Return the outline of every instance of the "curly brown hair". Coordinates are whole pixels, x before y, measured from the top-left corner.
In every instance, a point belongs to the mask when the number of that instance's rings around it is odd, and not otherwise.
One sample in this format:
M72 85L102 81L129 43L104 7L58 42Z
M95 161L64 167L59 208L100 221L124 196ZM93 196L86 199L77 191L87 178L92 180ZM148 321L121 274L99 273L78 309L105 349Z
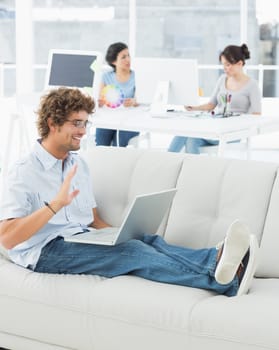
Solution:
M39 108L37 112L38 117L37 122L37 128L40 136L43 139L47 137L49 133L49 127L47 122L50 117L53 121L56 125L62 126L67 120L71 113L81 111L85 111L89 114L93 113L95 106L94 100L90 96L83 93L78 89L72 88L66 88L62 87L60 88L51 90L50 92L45 95L41 97L40 104Z

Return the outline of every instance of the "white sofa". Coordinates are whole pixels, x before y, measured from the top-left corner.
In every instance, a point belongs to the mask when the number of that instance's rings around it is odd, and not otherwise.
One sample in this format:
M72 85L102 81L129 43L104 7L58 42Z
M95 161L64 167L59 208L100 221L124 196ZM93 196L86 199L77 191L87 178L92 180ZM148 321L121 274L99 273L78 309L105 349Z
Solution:
M115 226L120 223L129 204L136 194L160 190L177 186L178 190L170 210L159 230L168 242L195 248L213 246L222 239L229 224L236 218L246 221L261 243L259 266L249 294L239 297L224 297L208 291L153 282L131 276L124 276L110 279L94 276L51 275L35 273L17 266L4 257L4 250L0 259L0 346L14 350L76 349L83 350L141 350L145 349L176 350L220 350L279 349L279 214L279 193L278 164L250 161L231 160L218 158L142 150L98 147L91 150L86 154L92 173L97 202L102 217Z

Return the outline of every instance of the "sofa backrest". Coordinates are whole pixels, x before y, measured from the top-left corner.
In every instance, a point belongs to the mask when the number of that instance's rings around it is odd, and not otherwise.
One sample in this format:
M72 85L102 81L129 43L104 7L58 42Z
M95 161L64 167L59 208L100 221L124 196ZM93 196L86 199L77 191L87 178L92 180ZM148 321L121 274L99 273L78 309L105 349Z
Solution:
M260 253L260 264L257 271L256 276L261 277L268 277L279 278L279 177L277 173L270 201L264 229L261 242Z
M272 247L275 253L276 246L272 246L272 237L278 237L277 232L279 228L279 218L276 212L276 208L279 203L279 179L276 179L278 164L217 158L218 157L196 156L148 150L118 148L96 147L83 154L88 162L93 178L94 190L100 213L103 218L113 225L120 224L128 207L135 195L160 190L177 186L178 190L165 223L159 233L165 236L166 240L171 243L194 248L199 248L215 246L223 238L230 223L236 219L245 221L263 246L263 251L257 273L258 277L279 277L279 257L270 257L269 251ZM272 267L274 262L278 268Z
M178 175L182 166L185 155L177 154L170 158L168 152L159 152L140 150L126 148L94 147L81 155L87 160L93 179L93 187L98 207L98 210L104 220L115 226L119 226L124 218L126 212L134 197L138 194L153 192L176 187Z
M166 230L165 237L168 242L193 248L199 248L215 246L218 242L222 240L228 227L235 219L239 219L247 223L252 233L256 235L260 243L267 241L262 236L265 229L267 217L271 215L269 211L270 199L273 195L273 188L277 172L278 164L250 161L232 160L210 157L200 157L185 160L177 182L178 191L172 205ZM266 277L268 275L260 273L267 262L268 254L260 259L257 276Z

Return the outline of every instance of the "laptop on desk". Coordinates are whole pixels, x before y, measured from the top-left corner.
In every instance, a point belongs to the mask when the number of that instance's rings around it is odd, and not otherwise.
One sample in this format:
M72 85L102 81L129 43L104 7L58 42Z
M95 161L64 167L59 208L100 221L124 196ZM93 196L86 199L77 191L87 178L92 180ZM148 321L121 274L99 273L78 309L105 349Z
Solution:
M110 227L97 230L98 229L88 228L90 232L79 233L69 237L65 237L65 241L72 242L90 244L110 245L114 245L133 239L139 239L145 233L151 234L156 233L163 218L170 206L177 189L173 188L172 189L146 194L136 196L124 220L119 228L115 227Z

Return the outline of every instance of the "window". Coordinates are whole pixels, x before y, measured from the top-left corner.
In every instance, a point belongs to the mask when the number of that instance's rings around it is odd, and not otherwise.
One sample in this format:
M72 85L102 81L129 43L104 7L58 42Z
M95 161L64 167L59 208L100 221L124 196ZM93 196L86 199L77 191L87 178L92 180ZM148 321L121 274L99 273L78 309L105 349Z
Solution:
M15 90L15 30L15 0L9 0L11 1L5 0L7 1L0 1L0 48L1 46L0 55L0 94L6 93L6 95L12 95ZM3 68L6 67L6 69Z
M129 28L129 0L123 0L119 1L115 0L109 1L101 0L97 1L91 0L76 1L60 0L33 0L34 42L35 64L47 64L48 54L50 49L64 49L90 51L100 51L104 53L110 44L117 41L123 41L128 44ZM36 76L36 90L40 90L43 87L44 81L41 74Z
M279 18L278 11L275 10L273 0L257 0L257 15L256 13L259 29L259 38L258 63L265 65L275 65L279 64L278 51L279 53ZM273 70L271 66L270 69L264 71L263 80L263 97L274 97L278 96L279 90L279 69ZM249 0L250 3L254 2L253 0Z
M32 5L33 27L33 39L35 72L34 77L36 91L42 91L49 49L96 50L104 53L110 44L117 41L128 43L137 57L194 58L198 59L198 64L203 66L200 72L200 84L206 96L210 94L218 77L222 71L221 66L213 69L205 68L205 65L218 65L219 52L227 45L233 43L240 44L244 37L251 52L251 58L246 65L277 65L279 61L278 57L279 29L279 16L274 9L274 0L232 0L228 2L221 0L204 0L200 1L184 0L82 0L33 0L25 3ZM12 95L15 91L15 46L15 5L23 0L0 0L0 95ZM279 80L277 67L270 67L262 74L264 85L264 96L274 96L278 95ZM242 19L243 4L247 5L247 16ZM253 74L261 79L260 73L253 70ZM135 8L135 12L129 10Z

